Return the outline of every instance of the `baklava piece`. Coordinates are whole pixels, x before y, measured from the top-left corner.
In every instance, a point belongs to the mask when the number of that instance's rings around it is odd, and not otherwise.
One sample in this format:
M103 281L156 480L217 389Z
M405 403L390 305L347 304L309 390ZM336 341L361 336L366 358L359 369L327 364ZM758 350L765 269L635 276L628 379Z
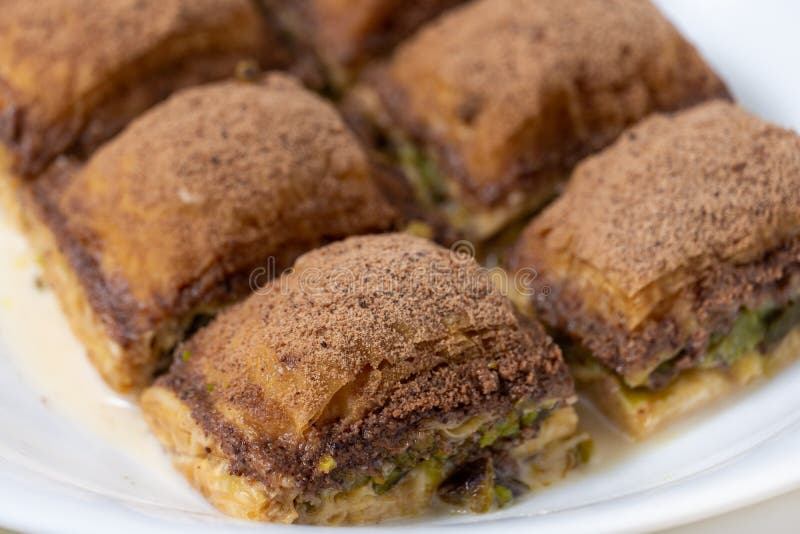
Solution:
M564 342L564 350L577 382L605 412L632 434L642 437L662 423L778 368L800 354L800 196L800 138L794 133L769 124L726 102L716 101L673 115L655 115L626 132L613 146L579 164L563 195L529 225L520 240L511 263L512 269L533 268L537 274L531 298L540 317Z
M179 88L232 76L241 60L255 61L264 67L276 66L288 60L275 38L275 31L250 0L6 0L2 3L0 23L0 140L16 175L36 175L56 156L65 152L87 154L120 130L132 119Z
M389 153L404 168L423 202L448 214L451 223L477 242L497 232L511 221L540 207L553 196L578 159L610 143L624 128L655 110L675 110L707 99L728 95L722 82L691 46L648 0L477 0L445 13L400 46L387 64L365 75L366 80L350 95L348 105L364 123L375 127L375 145L389 145Z
M261 0L284 26L295 43L308 54L312 56L323 70L335 88L341 88L347 85L362 66L369 61L387 54L397 44L416 30L424 23L451 7L464 2L463 0Z
M32 184L25 208L31 214L30 237L42 257L47 282L55 289L75 331L88 348L91 359L109 384L120 391L145 386L169 357L170 349L220 306L248 293L251 285L287 267L302 252L340 237L386 229L392 222L393 212L374 186L363 151L333 107L285 75L273 74L260 83L224 82L181 91L143 115L81 165L62 158Z
M170 452L177 468L219 509L236 517L289 523L344 524L368 523L422 513L438 501L480 513L508 503L514 496L561 478L586 452L585 438L576 434L573 385L560 352L537 323L521 321L511 304L493 285L484 268L429 241L401 234L351 238L302 255L291 273L223 313L178 349L171 371L142 394L142 408L152 429Z

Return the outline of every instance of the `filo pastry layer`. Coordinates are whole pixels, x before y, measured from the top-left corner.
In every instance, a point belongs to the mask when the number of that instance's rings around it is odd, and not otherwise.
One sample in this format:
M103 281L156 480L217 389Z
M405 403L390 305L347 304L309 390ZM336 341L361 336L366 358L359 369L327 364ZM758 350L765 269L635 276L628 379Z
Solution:
M573 166L582 157L609 144L626 127L654 111L679 109L713 97L728 95L724 85L696 51L649 0L579 0L559 3L546 0L479 0L448 11L400 46L384 68L375 69L349 99L349 107L361 123L376 124L380 143L389 143L423 200L443 208L454 225L474 240L489 237L515 218L536 209L552 197Z
M558 479L575 463L578 444L572 382L558 349L536 323L522 321L474 260L465 261L427 240L403 234L354 237L310 252L298 259L294 271L226 311L179 348L171 370L142 395L142 406L150 425L172 455L176 466L219 508L234 516L260 520L325 524L370 523L429 510L437 493L441 499L475 511L485 511L526 490Z
M275 36L275 30L249 0L40 0L4 0L0 20L0 132L0 141L10 155L14 173L27 175L38 173L57 155L66 151L88 154L143 111L179 88L232 76L239 60L255 60L265 67L284 63L287 59Z
M656 427L664 415L676 415L716 395L707 393L703 378L718 374L710 371L739 371L745 381L762 373L763 355L771 353L786 338L800 317L800 166L800 140L795 133L767 123L729 103L716 100L677 114L653 116L625 133L613 146L579 164L564 194L529 225L521 237L511 263L513 269L534 268L538 275L533 285L533 301L542 319L574 345L572 352L587 383L607 382L600 370L611 372L620 384L600 395L600 404L616 405L622 393L628 394L626 412L622 422L638 435ZM696 382L697 387L681 388L680 377Z
M294 0L289 2L281 0L261 0L284 26L299 48L317 60L332 84L340 89L350 83L362 66L390 52L393 47L413 33L429 20L451 7L464 2L463 0Z

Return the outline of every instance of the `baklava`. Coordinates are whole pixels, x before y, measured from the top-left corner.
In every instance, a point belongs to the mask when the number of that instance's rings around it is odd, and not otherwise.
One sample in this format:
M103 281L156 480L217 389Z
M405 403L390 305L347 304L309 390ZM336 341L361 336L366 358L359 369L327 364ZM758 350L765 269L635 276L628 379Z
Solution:
M395 45L411 34L426 21L466 0L261 0L275 17L282 22L292 40L302 50L314 58L334 88L340 89L348 84L365 64L388 53Z
M586 437L576 433L573 385L560 352L535 322L523 321L477 263L423 239L401 234L353 237L308 253L299 259L293 271L222 314L177 349L172 369L142 394L141 404L148 422L172 456L175 466L220 510L237 517L288 523L341 524L370 523L424 512L439 502L480 513L503 505L516 496L559 479L588 453Z
M370 72L348 98L348 107L377 147L386 150L404 170L417 189L421 201L445 212L453 225L477 242L494 234L516 218L533 211L552 198L578 159L610 143L624 128L656 110L675 110L710 98L728 96L723 83L690 45L648 0L478 0L446 12L397 48L387 64Z
M0 22L0 151L5 151L4 163L16 175L36 175L57 155L67 152L87 155L143 111L179 88L233 76L240 61L250 61L270 68L288 61L271 25L250 0L5 0Z
M257 283L287 267L301 252L341 237L386 229L392 224L394 212L374 186L364 152L333 107L286 75L272 74L259 83L221 82L180 91L136 120L83 164L62 157L32 184L23 206L30 215L30 235L44 265L46 282L54 288L78 336L88 348L91 359L107 382L119 391L145 386L168 357L171 348L223 305L244 295Z
M645 436L662 423L782 366L800 353L800 191L800 138L794 133L762 121L730 103L716 100L673 115L655 115L624 133L614 145L579 164L562 196L531 223L520 239L511 262L512 270L531 269L537 275L528 290L539 316L560 340L578 383L608 415L635 436Z

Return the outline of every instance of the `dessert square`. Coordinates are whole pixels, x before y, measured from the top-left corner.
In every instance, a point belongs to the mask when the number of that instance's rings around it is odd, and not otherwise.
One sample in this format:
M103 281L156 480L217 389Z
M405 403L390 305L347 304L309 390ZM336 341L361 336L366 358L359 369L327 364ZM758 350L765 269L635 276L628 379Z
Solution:
M12 0L4 2L0 22L0 140L11 161L15 174L38 175L56 155L66 152L88 154L120 130L132 119L179 88L233 76L237 64L243 60L254 61L266 68L278 65L287 60L271 25L248 0L40 0Z
M695 50L649 0L583 0L563 2L544 0L477 0L445 13L398 47L388 64L373 71L349 99L356 115L366 115L377 131L374 143L390 153L416 187L421 201L446 213L452 224L472 240L481 241L495 234L517 218L535 211L554 196L578 160L610 143L625 128L654 111L679 109L713 97L727 96L726 87Z
M44 266L46 280L55 290L76 333L86 345L91 359L107 382L120 391L146 386L169 360L170 350L224 305L249 293L252 287L287 268L303 251L352 234L385 230L394 223L394 213L372 181L365 154L334 108L287 76L273 73L260 83L224 82L183 90L141 116L83 164L62 158L32 184L24 208L30 215L29 233Z
M656 115L625 132L613 146L579 164L563 195L524 230L511 261L512 270L531 269L536 273L530 296L539 316L562 339L577 381L620 425L639 437L647 434L663 423L775 369L800 353L800 192L800 138L793 132L771 125L730 103L716 100L673 115Z
M506 504L514 497L559 479L587 453L585 437L576 433L573 386L560 352L537 323L521 318L474 259L461 257L429 241L403 234L354 237L310 252L299 258L292 272L224 312L176 351L172 369L142 394L142 407L151 428L169 451L177 468L218 508L236 517L288 523L337 524L369 523L426 512L436 501L482 513Z

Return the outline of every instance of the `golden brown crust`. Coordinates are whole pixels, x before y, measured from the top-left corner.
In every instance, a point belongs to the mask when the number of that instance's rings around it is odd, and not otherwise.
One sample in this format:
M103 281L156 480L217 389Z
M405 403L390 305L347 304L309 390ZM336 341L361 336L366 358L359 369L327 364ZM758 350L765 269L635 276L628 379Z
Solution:
M521 263L533 263L527 254L537 254L544 262L556 255L592 269L625 298L632 299L652 285L680 275L680 285L692 282L713 263L750 261L798 233L800 226L800 139L795 133L764 122L734 105L717 100L678 114L653 116L630 130L613 146L579 165L563 195L528 227L520 247Z
M294 507L293 498L296 491L292 480L278 472L269 477L269 485L256 480L231 474L229 461L218 440L204 432L192 416L191 409L171 391L161 387L153 386L144 391L140 400L142 412L154 434L168 452L176 469L216 507L225 513L243 519L290 523L296 520L298 515Z
M796 297L800 274L800 139L792 132L770 125L729 103L717 101L669 116L653 116L628 131L611 147L579 164L563 195L529 225L520 238L511 262L512 269L533 268L539 273L535 285L540 316L553 327L569 332L592 351L593 355L635 385L659 362L677 355L676 370L693 366L705 351L712 335L726 333L742 308L759 309L767 303L780 307Z
M352 423L383 403L394 388L413 375L464 360L493 358L507 352L523 358L542 359L535 346L545 347L543 333L534 330L540 338L531 339L531 332L521 327L510 303L492 285L484 270L474 260L464 261L430 241L403 234L353 237L306 254L297 260L292 273L224 314L187 344L193 358L179 372L197 371L210 383L227 385L211 392L212 403L241 414L242 420L254 423L259 433L278 437L288 432L300 437L310 426L330 419ZM562 362L557 350L550 349L543 369L548 373L557 373ZM349 385L344 405L330 405L334 396ZM247 393L255 385L267 398ZM254 413L266 404L270 404L269 413ZM528 378L532 383L543 378L532 373ZM414 403L435 401L418 397Z
M287 19L295 37L311 46L329 66L335 68L354 69L369 59L386 53L403 39L418 29L423 23L465 0L302 0L290 2L279 0L264 0L267 5Z
M427 21L466 0L291 0L261 0L268 12L274 16L287 31L294 46L297 60L294 67L310 85L342 90L354 80L362 67L387 54L400 42L413 33Z
M47 286L57 295L62 309L73 331L85 346L88 357L105 381L116 390L126 391L134 387L134 382L153 375L160 361L152 356L151 339L123 340L108 333L118 331L119 327L109 320L106 310L89 300L93 295L87 287L95 287L97 283L93 278L87 278L87 272L93 272L84 264L77 270L74 266L76 261L80 263L82 256L75 257L75 249L57 238L58 233L42 222L45 218L38 204L30 196L29 182L20 189L21 205L24 212L23 228L43 270L42 274Z
M295 479L279 471L264 473L259 479L243 474L234 474L231 462L217 439L206 432L193 416L190 407L171 390L156 384L144 392L140 400L143 414L154 433L170 455L176 468L218 509L234 517L252 520L323 525L374 524L398 518L418 516L429 512L434 502L434 496L442 481L459 465L441 466L431 461L418 464L387 491L376 489L370 482L342 492L321 492L315 505L309 506L297 501L300 489ZM501 471L508 474L516 463L516 485L525 484L533 491L538 491L559 480L580 461L580 444L586 441L586 435L576 435L578 419L574 409L568 405L555 410L542 422L535 436L527 438L505 450L482 451L479 457L485 461L488 453ZM462 425L440 425L451 437L477 428L474 419Z
M261 60L264 65L274 65L282 56L265 22L249 0L47 0L32 2L25 0L3 0L0 22L0 64L4 65L0 81L0 139L15 151L17 169L29 174L39 171L58 153L73 147L88 152L123 127L125 123L178 88L230 76L237 62L243 59Z
M457 181L464 199L484 206L503 201L507 195L535 182L538 176L566 170L582 156L609 143L622 129L652 111L679 108L726 93L724 86L698 54L648 0L550 2L533 0L480 0L448 12L401 46L376 85L395 122L434 152L446 173Z
M193 415L209 435L220 441L238 472L257 477L275 471L291 473L302 487L328 483L316 467L323 454L332 454L340 467L372 466L404 446L423 420L449 420L479 413L504 414L521 400L564 400L572 396L572 384L560 353L538 325L522 323L508 300L493 286L486 273L474 260L465 261L429 241L402 234L350 238L303 255L296 263L293 272L225 312L178 350L171 371L156 383L173 391L193 409Z
M12 156L0 144L0 219L2 219L14 228L23 228L23 213L20 201L19 199L24 181L21 177L14 173L11 169Z
M101 315L111 338L125 349L145 344L139 357L152 364L161 336L174 343L176 333L160 332L166 324L171 331L189 315L211 310L249 291L248 279L253 269L275 259L274 269L286 268L299 253L325 242L352 234L384 229L392 225L393 213L372 183L364 154L331 106L282 75L270 75L262 85L227 82L183 91L139 118L81 168L62 161L32 184L33 209L56 237L58 246L76 272L95 312ZM149 376L122 377L137 386L145 385Z
M580 386L581 392L621 429L636 439L644 438L667 424L714 402L719 402L732 393L760 379L769 378L800 357L800 329L795 328L776 346L764 354L757 352L747 353L728 367L709 369L691 369L680 375L674 382L657 391L637 390L627 388L615 375L605 372L590 372L572 367L573 375Z

